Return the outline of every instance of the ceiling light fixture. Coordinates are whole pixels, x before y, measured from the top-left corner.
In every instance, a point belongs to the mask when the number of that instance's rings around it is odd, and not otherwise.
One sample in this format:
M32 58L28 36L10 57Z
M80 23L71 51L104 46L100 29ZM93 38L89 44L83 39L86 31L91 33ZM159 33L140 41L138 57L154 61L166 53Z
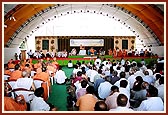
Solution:
M7 28L7 25L5 23L4 27Z
M9 19L10 20L14 19L12 20L16 21L16 20L14 16L10 16Z

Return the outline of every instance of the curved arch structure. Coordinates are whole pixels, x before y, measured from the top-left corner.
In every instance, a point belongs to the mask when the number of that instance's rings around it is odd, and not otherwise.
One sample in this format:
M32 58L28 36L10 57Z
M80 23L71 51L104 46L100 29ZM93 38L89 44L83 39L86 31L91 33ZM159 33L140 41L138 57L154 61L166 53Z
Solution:
M110 17L112 19L114 19L124 25L132 31L136 37L138 39L146 45L156 46L163 45L164 45L164 12L160 9L158 8L156 4L18 4L4 16L4 25L8 26L4 28L4 47L14 47L19 46L20 43L26 39L28 39L30 34L34 34L32 33L37 30L40 26L45 24L53 18L57 18L58 17L63 16L74 13L94 13ZM17 20L15 20L10 17L13 17ZM164 7L164 4L160 4L163 5Z

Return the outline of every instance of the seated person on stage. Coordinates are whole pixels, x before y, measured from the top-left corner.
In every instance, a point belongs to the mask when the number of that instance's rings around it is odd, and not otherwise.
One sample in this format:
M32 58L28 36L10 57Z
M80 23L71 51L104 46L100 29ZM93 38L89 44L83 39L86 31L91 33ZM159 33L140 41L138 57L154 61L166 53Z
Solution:
M111 53L113 53L111 48L109 49L108 50L108 54L111 55L113 54Z
M51 58L50 52L47 50L46 56L47 58Z
M29 58L33 58L33 53L31 49L29 52L27 52Z
M82 46L82 43L80 46L80 50L85 50L85 48L86 47Z
M148 57L149 51L146 49L145 48L144 54L147 58Z
M142 48L140 51L140 56L144 56L144 52Z
M99 52L99 56L100 55L104 56L105 54L105 52L103 48L100 48Z
M92 46L88 51L88 55L96 55L97 53L97 52Z
M40 51L40 55L41 57L39 58L45 58L45 56L42 50Z
M38 59L38 51L36 49L34 53L33 52L33 57L34 59Z
M122 57L122 50L120 48L118 52L118 57Z
M73 48L70 53L70 55L76 55L77 51L76 52L76 48Z
M62 54L62 57L67 57L67 52L65 48Z
M135 54L133 55L138 56L139 56L139 52L136 48L135 50Z
M128 56L132 56L132 51L131 48L128 52Z
M124 57L127 56L127 52L124 48L123 50L123 55Z
M116 57L117 56L117 52L115 48L113 50L113 57Z
M51 53L50 53L52 58L56 57L55 56L55 53L52 49Z

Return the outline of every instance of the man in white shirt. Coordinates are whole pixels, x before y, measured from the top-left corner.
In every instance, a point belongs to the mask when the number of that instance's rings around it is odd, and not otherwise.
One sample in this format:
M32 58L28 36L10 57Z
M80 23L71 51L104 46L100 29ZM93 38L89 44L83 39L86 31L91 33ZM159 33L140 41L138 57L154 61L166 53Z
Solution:
M43 87L39 87L41 88L37 88L34 93L35 96L34 97L30 104L30 111L49 111L50 110L50 106L46 103L42 97L44 92L44 91Z
M163 111L164 109L164 105L162 100L159 96L158 98L158 89L151 85L149 85L149 88L147 89L147 93L146 97L147 95L147 100L142 101L142 102L138 108L135 108L136 111Z
M117 107L115 109L111 109L108 111L134 111L126 106L128 101L127 95L126 97L124 94L119 94L117 98Z
M148 84L153 84L154 82L153 76L149 76L149 72L146 70L144 73L145 76L143 78L144 81L150 83Z
M158 92L158 96L162 98L162 99L164 103L164 77L161 77L159 80L159 84L161 85L157 86Z
M15 84L14 89L19 88L23 88L29 90L35 90L35 86L33 82L33 80L34 79L30 78L30 72L26 71L23 71L22 74L23 78L21 78L17 79L16 83Z
M73 64L71 60L69 60L68 65L69 68L73 67Z
M96 66L98 61L99 66L100 66L102 61L101 60L98 55L97 58L94 63Z
M27 52L29 58L33 58L33 53L31 49L29 52Z
M110 109L115 109L117 106L117 98L119 94L119 88L116 86L112 86L111 89L111 94L106 98L105 103L107 104L107 108Z
M126 88L128 84L127 80L121 80L120 83L119 92L126 95L129 101L130 97L130 90L129 90Z
M54 77L55 81L55 83L60 84L64 84L67 78L64 71L63 71L61 66L59 66L59 68Z
M120 80L116 81L114 85L115 85L119 87L120 87L120 81L122 80L126 80L128 83L126 87L126 88L129 92L130 88L130 84L129 81L124 77L126 76L125 72L120 72Z
M101 83L98 88L98 94L99 98L104 99L105 99L110 95L111 91L112 84L110 82L110 77L108 76L105 77L105 82Z
M139 56L139 52L136 48L135 50L135 54L133 55L138 56Z

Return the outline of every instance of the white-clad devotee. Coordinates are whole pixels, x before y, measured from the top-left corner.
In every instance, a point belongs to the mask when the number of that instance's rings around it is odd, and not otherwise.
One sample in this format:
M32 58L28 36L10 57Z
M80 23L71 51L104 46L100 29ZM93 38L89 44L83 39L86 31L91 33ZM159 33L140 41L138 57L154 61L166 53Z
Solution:
M34 90L35 92L35 86L33 82L33 80L30 76L30 72L28 71L23 71L22 74L23 78L21 78L17 79L16 83L15 84L14 89L19 88L21 88L29 90Z
M100 68L100 66L102 61L101 60L99 56L98 55L94 62L95 66L96 65L98 64Z
M31 49L29 49L31 50L27 52L28 56L28 58L33 58L33 53Z
M149 88L147 90L147 96L146 94L147 98L147 99L141 102L140 106L137 108L134 109L137 111L163 111L164 109L164 105L162 100L159 96L158 98L158 89L151 85L149 85Z
M164 103L164 77L161 77L159 80L159 86L155 87L158 89L158 96L162 98L160 99L162 99Z
M34 93L35 96L34 97L30 104L30 111L49 111L50 110L50 106L45 102L42 96L43 96L44 92L44 91L43 87L39 87L41 88L37 88Z
M98 95L100 99L105 99L110 95L111 91L112 84L110 82L110 77L107 76L103 79L105 79L105 81L101 83L100 84L98 88Z
M54 77L55 81L55 83L60 84L64 84L67 78L64 71L63 71L61 66L59 66L58 70L55 75Z
M71 55L76 55L77 53L76 48L73 48L69 54L69 55L73 56Z
M128 107L127 108L127 103L129 100L126 95L122 94L119 94L117 98L117 107L113 109L108 110L111 111L134 111Z
M134 55L136 56L139 56L139 52L136 48L135 51Z
M52 50L50 54L53 59L55 56L55 54L53 50Z
M68 55L67 51L66 50L65 48L64 51L62 53L62 57L67 57Z
M72 68L73 66L73 64L71 60L69 60L68 65L69 68Z

